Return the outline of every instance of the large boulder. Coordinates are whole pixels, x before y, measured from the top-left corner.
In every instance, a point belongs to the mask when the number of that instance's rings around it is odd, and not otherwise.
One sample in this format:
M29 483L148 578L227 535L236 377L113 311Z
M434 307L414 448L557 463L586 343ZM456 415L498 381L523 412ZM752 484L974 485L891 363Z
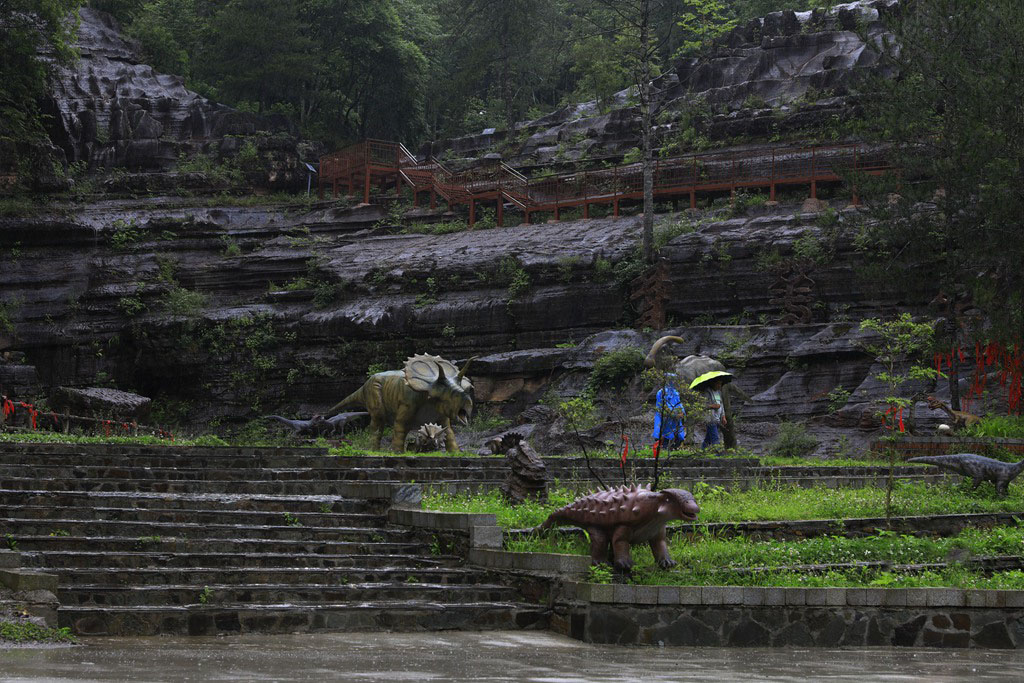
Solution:
M57 412L66 413L87 417L103 417L132 418L143 420L149 416L152 402L150 398L124 391L108 388L84 388L58 387L51 396L50 403Z

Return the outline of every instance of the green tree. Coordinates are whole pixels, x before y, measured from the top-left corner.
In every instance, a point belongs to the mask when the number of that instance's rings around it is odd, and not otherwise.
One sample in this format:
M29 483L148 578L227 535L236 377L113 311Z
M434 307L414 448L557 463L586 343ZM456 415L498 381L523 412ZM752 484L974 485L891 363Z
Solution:
M875 377L887 386L890 394L882 400L887 408L883 415L891 417L894 424L898 423L902 433L904 411L912 407L913 399L902 395L901 390L908 382L919 380L934 380L938 375L937 370L922 363L922 359L932 348L934 329L932 324L915 322L909 313L904 313L893 320L868 319L861 322L860 329L877 333L877 338L863 343L864 349L873 355L883 369ZM886 518L891 516L891 499L894 482L893 468L896 464L896 449L889 449L890 467L887 481L886 504Z
M678 26L681 30L682 40L678 49L677 55L695 52L705 49L711 44L714 39L732 30L737 25L738 20L729 16L725 3L721 0L683 0L683 11L678 18Z
M303 123L324 134L334 133L336 137L378 137L410 139L422 130L427 61L419 47L410 39L399 13L400 9L417 7L393 0L305 0L300 7L301 16L315 51L306 70L294 73L292 78L303 85L297 103ZM430 30L429 18L422 13L412 13L420 28Z
M870 120L877 138L893 146L888 158L900 165L900 174L856 179L871 202L874 221L865 225L858 243L890 281L895 278L909 290L929 296L966 290L986 314L989 337L1012 344L1024 335L1024 240L1020 240L1024 211L1024 107L1024 15L1017 0L918 0L887 20L896 45L885 52L888 65L899 77L874 84L878 91ZM964 322L953 321L952 330Z
M43 133L38 102L46 93L45 86L49 65L38 56L43 49L55 56L58 62L65 62L75 57L70 45L77 26L74 14L80 5L80 0L0 0L0 139L0 152L5 148L11 150L25 142L42 139Z
M274 0L232 0L213 18L211 26L213 39L208 56L203 61L201 72L231 102L253 101L260 112L268 111L275 104L293 102L298 99L303 76L311 72L316 58L315 44L306 34L306 26L301 20L297 3Z

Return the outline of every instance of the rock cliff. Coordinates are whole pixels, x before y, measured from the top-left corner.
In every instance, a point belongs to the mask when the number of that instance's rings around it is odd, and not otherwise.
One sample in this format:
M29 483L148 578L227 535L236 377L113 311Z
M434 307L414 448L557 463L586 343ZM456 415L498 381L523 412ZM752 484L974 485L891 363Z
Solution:
M845 137L845 123L858 115L857 94L867 76L887 75L878 58L886 34L881 15L895 10L899 0L863 0L812 12L776 12L742 25L723 38L707 57L683 59L654 83L657 146L673 151L674 138L681 134L703 139L705 144L723 144L735 139L805 137L808 131L834 139ZM640 144L640 116L626 89L607 102L592 101L568 106L534 120L521 122L512 131L494 130L426 145L422 152L442 156L473 158L500 152L507 162L520 166L618 158Z
M830 392L839 386L861 402L881 395L882 388L871 380L872 362L858 347L857 319L922 303L922 293L902 291L896 283L872 283L853 276L856 258L843 226L853 224L857 212L838 212L835 225L823 228L821 216L790 205L727 218L728 210L662 216L661 221L688 221L691 226L661 249L672 291L666 309L671 330L603 332L631 324L630 274L640 230L640 217L609 218L432 235L399 232L388 227L379 208L318 205L308 212L286 207L200 207L179 201L120 201L0 221L9 248L2 253L4 311L11 322L0 381L6 392L46 391L57 386L114 386L154 398L154 415L183 417L195 425L211 419L247 420L267 411L312 415L360 385L369 367L393 367L415 351L459 359L481 355L473 369L479 401L499 404L511 416L552 390L568 394L580 387L601 352L629 345L645 350L662 333L681 334L689 343L681 352L717 355L739 372L739 385L755 399L743 410L746 420L774 420L827 414ZM805 270L814 282L806 324L775 325L784 311L773 291L773 263L790 256L798 239L831 244L827 256Z
M76 46L80 58L69 66L57 68L51 83L52 97L43 105L50 118L49 135L54 144L62 150L67 162L85 161L90 167L120 168L131 171L172 171L180 158L202 153L216 159L233 158L247 141L252 141L259 153L258 163L253 164L253 182L278 188L304 186L306 177L300 162L306 154L311 161L317 158L299 144L295 127L286 117L248 114L211 101L187 89L181 77L158 73L140 60L137 45L122 36L116 21L105 13L83 7Z

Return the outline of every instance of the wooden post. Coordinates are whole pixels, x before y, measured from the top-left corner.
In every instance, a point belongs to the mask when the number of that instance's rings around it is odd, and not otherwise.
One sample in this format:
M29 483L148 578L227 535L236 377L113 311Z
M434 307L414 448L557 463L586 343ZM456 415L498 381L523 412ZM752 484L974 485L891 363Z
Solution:
M364 196L364 203L369 205L370 201L371 184L372 176L368 164L365 169Z
M475 199L470 198L469 203L469 227L472 228L475 223Z
M588 219L590 218L589 209L589 203L585 201L583 205L583 217L584 219Z
M775 171L776 162L775 161L775 150L773 147L772 154L772 162L770 184L770 201L776 201L776 194Z
M812 147L811 181L811 198L816 200L816 148Z
M434 211L437 207L437 196L435 188L432 185L430 192L430 209Z
M504 204L503 197L499 191L497 199L497 223L498 227L504 227Z
M613 200L613 213L614 217L619 217L620 215L619 203L619 199L617 198Z

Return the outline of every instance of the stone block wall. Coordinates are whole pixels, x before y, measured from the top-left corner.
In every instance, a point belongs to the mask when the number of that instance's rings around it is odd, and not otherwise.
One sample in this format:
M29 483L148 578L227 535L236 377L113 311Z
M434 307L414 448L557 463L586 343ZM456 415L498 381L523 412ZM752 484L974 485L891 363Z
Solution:
M982 648L1024 648L1024 591L970 590L935 588L908 589L876 588L798 588L719 586L648 586L566 583L562 594L572 599L559 607L552 624L567 635L588 642L608 644L763 647L797 647L882 646Z
M879 441L871 442L871 451L882 452L888 449L895 449L903 458L960 453L975 453L982 454L991 449L998 449L1008 451L1024 458L1024 439L994 438L962 438L940 437L916 437L892 443Z

